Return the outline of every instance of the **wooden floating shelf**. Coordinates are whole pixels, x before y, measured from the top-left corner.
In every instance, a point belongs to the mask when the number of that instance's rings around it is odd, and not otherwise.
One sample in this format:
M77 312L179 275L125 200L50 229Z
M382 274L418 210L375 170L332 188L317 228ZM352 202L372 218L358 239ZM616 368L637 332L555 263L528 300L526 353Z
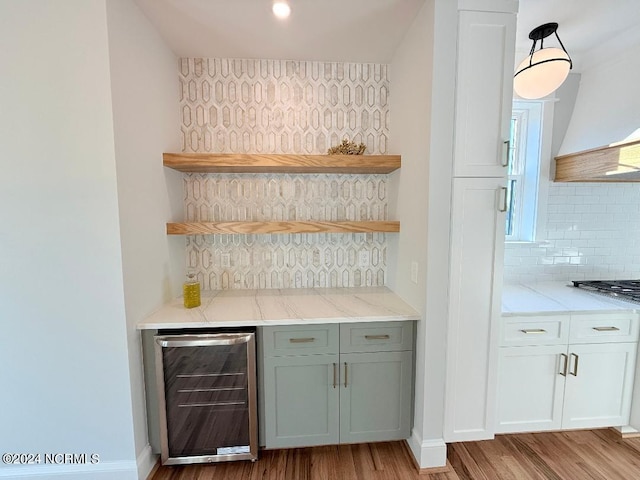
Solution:
M400 231L400 223L396 221L338 221L334 222L324 221L256 221L252 222L237 221L233 222L207 222L167 223L167 235L197 235L220 234L276 234L309 233L393 233Z
M632 142L601 147L565 155L555 157L556 165L555 182L640 182L640 140Z
M390 173L401 167L401 155L306 155L284 154L248 154L180 153L163 153L163 160L164 166L186 173L296 173L300 174L323 173L354 174L385 174Z

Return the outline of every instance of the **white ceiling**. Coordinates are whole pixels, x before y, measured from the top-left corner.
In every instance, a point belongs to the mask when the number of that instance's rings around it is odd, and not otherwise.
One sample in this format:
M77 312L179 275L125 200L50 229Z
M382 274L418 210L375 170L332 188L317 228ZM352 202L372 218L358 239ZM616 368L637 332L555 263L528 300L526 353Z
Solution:
M276 19L271 12L272 0L135 0L159 31L172 50L181 57L251 58L390 63L394 52L425 0L290 0L292 15L284 21Z
M172 50L180 57L255 58L390 63L394 52L425 0L290 0L292 11L291 17L284 21L277 20L271 13L272 0L135 0L159 31ZM580 71L590 64L602 61L620 49L640 43L640 0L521 0L518 21L516 63L527 55L532 43L528 38L529 31L540 24L551 22L559 23L558 33L574 62L574 71Z
M544 23L555 22L559 24L558 34L568 52L574 61L574 70L580 71L592 64L599 63L616 52L629 46L640 43L640 0L520 0L517 26L516 65L529 53L532 43L528 36L532 29ZM550 38L550 45L557 46L555 36Z

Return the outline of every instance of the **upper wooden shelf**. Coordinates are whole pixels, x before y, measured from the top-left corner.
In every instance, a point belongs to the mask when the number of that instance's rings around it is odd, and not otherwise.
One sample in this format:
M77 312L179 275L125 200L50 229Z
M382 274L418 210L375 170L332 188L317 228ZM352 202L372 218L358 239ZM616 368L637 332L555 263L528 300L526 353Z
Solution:
M555 182L640 182L640 140L632 142L601 147L565 155L555 157L556 165Z
M306 155L284 154L239 154L191 153L163 153L163 165L185 173L301 173L386 174L400 168L401 160L401 155Z

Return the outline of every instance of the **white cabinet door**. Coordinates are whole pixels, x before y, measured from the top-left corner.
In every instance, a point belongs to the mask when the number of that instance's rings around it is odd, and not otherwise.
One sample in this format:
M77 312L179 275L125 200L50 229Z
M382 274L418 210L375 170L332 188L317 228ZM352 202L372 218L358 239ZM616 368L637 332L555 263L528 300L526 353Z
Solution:
M497 402L497 416L496 433L528 432L560 429L562 422L563 393L565 382L564 370L567 359L567 345L552 345L550 346L513 347L500 347Z
M459 15L457 83L456 87L455 144L454 177L489 177L506 176L506 164L512 104L512 82L514 59L516 15L508 13L462 11Z
M501 315L502 266L504 245L504 214L501 210L504 180L497 178L461 178L453 180L453 191L449 299L449 322L447 348L445 438L446 442L493 438L499 328L498 322Z
M569 367L566 380L562 427L564 429L579 428L591 428L628 425L629 420L637 344L633 343L613 343L609 344L569 345Z

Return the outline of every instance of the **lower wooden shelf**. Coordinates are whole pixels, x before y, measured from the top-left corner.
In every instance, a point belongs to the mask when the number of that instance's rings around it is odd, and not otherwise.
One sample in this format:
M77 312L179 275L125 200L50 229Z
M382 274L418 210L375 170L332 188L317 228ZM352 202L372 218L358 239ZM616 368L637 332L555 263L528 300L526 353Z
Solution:
M235 221L231 222L203 222L167 223L167 235L196 235L219 234L280 234L303 233L392 233L400 231L400 221L394 221L265 221Z

